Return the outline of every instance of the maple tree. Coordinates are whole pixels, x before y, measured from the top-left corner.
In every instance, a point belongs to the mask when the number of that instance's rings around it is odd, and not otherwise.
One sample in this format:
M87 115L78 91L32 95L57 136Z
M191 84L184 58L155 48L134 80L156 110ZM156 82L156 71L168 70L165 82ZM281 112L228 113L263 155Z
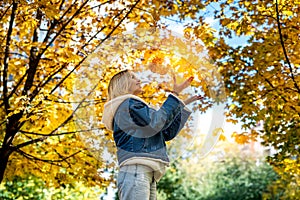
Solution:
M96 114L100 121L103 104L106 100L106 92L108 80L116 72L120 70L120 66L108 66L101 69L102 75L85 72L81 70L90 65L86 58L91 58L96 51L99 57L108 63L109 60L101 55L105 41L125 30L128 23L133 23L136 30L144 28L166 26L160 23L161 17L168 17L177 15L181 19L188 17L195 18L196 11L203 8L203 4L195 0L187 3L170 1L141 1L85 0L75 1L5 0L0 3L0 15L1 97L1 112L0 119L1 123L0 146L0 181L28 174L43 178L49 185L53 185L81 181L88 185L100 185L105 186L110 181L99 176L99 169L109 167L101 155L106 146L113 146L111 134L107 132L101 124L88 124L82 119L91 112L85 112L87 108L91 108ZM173 55L167 55L168 60L173 59L177 63L174 69L182 72L188 69L183 78L197 72L198 68L192 66L186 61L205 62L194 60L198 57L179 58ZM218 87L217 83L213 85L208 85L208 80L202 81L200 75L198 81L193 84L201 87L208 98L204 100L203 107L198 107L204 111L211 105L210 97L219 95L211 94L209 87ZM150 54L149 59L144 61L148 65L160 63L159 57L164 53L150 49L143 49L134 56ZM98 156L96 159L93 149L86 145L86 137L98 137L97 150ZM97 79L90 91L81 91L88 85L93 78ZM162 87L156 88L154 83L149 86L151 93ZM180 47L183 43L171 37L168 44L176 41ZM149 98L156 104L162 100L161 98ZM93 69L98 72L101 66L94 64ZM202 45L198 45L198 51L201 52ZM156 72L157 66L151 69ZM133 59L129 59L128 63L132 63ZM142 70L136 66L135 70ZM206 75L209 79L209 70ZM160 97L165 96L161 92ZM161 69L158 73L163 74Z
M300 135L299 137L300 108L299 99L300 95L299 22L299 2L287 0L249 1L236 1L230 0L218 1L217 5L214 0L205 1L207 8L214 8L213 18L218 23L218 28L212 28L205 20L205 16L200 14L199 23L189 24L186 31L202 40L206 44L210 56L215 62L224 79L227 94L229 98L227 105L227 114L229 121L235 123L239 121L247 131L235 135L239 142L245 142L258 136L262 138L264 145L275 149L276 153L268 158L269 161L287 183L287 191L291 196L299 194L299 174L300 165L299 152ZM244 40L245 45L234 45L237 40ZM260 130L257 129L258 123L262 125Z
M74 111L70 102L74 101L70 95L73 83L72 74L84 59L86 54L102 41L98 37L101 30L106 31L108 36L116 25L110 22L111 18L116 16L112 10L107 18L97 25L90 25L102 19L95 11L109 2L99 2L93 6L89 1L80 1L75 2L67 1L1 1L1 8L1 121L0 178L1 182L5 174L6 178L31 173L44 178L47 173L51 178L44 179L50 183L71 182L75 179L84 181L92 185L96 183L101 184L106 182L97 175L97 169L105 167L101 161L94 159L81 143L76 133L73 117ZM125 16L119 16L120 22ZM96 31L91 33L92 28ZM113 27L108 28L108 24Z

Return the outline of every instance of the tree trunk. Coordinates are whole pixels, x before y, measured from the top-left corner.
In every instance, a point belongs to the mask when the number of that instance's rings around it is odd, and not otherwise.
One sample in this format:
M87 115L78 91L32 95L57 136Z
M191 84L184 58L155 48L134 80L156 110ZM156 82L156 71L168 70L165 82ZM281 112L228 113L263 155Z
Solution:
M9 157L10 156L12 152L8 149L4 149L4 147L1 147L0 152L0 184L3 180L6 168L8 163Z
M0 149L0 183L1 183L4 177L4 175L9 159L10 156L16 149L12 146L13 140L15 137L19 129L19 121L22 116L23 112L20 112L16 114L11 115L13 116L8 117L6 127L5 134L2 145Z

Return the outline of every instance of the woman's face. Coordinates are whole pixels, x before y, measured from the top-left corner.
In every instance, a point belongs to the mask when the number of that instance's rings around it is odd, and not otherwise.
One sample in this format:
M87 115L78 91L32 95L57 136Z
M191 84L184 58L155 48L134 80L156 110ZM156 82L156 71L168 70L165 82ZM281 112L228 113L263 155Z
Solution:
M132 94L136 95L142 93L141 81L138 79L134 73L130 72L131 74L130 85L129 92Z

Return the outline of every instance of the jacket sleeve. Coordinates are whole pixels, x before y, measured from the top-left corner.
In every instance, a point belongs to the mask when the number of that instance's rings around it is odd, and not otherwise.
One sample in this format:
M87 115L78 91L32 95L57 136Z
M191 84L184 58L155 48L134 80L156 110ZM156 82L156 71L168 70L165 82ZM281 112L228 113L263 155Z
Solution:
M168 127L162 131L165 141L167 141L171 140L177 136L177 135L183 127L191 113L190 111L186 109L182 109L182 111L176 116L175 120L171 123L169 127Z
M136 124L140 126L149 126L147 127L154 129L152 130L160 131L169 126L175 119L175 118L181 111L184 107L184 104L175 97L173 95L169 95L165 102L162 105L159 110L155 110L151 108L150 108L144 103L139 101L133 100L132 104L130 104L130 108L129 109L130 115L135 123Z
M131 98L127 101L123 103L118 109L115 115L114 120L115 125L121 130L135 137L139 137L144 138L150 137L162 131L170 126L174 121L176 117L183 109L185 105L178 99L174 95L169 95L168 97L162 105L159 110L152 109L148 105L143 102L136 99Z
M120 131L125 132L129 135L133 136L137 138L147 138L155 135L162 132L164 133L164 137L168 140L174 138L179 131L183 126L187 119L190 113L183 113L184 108L185 106L183 102L173 95L169 95L168 97L159 110L152 109L148 105L141 101L133 98L128 99L120 105L114 117L114 131L116 132ZM184 119L180 116L186 116L186 119ZM168 132L164 131L168 129Z

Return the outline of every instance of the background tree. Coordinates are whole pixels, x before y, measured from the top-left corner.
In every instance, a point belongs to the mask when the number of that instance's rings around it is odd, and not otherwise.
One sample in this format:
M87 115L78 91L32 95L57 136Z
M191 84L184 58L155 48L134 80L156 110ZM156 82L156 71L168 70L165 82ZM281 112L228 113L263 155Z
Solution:
M176 200L183 199L189 200L187 199L195 199L199 198L200 195L196 183L194 182L190 184L185 180L187 176L185 171L181 169L178 165L181 163L173 162L169 169L167 171L165 175L160 181L158 184L157 188L161 199L172 199Z
M100 43L98 35L101 30L107 31L107 37L117 25L109 22L119 11L111 10L107 19L102 21L102 17L96 15L96 10L110 2L99 2L93 6L90 1L54 1L1 1L1 8L1 73L1 121L0 178L2 182L5 171L7 177L32 173L38 176L51 175L46 180L50 183L70 182L74 179L80 179L91 184L99 183L103 181L97 174L97 169L103 167L103 163L92 158L83 146L75 133L73 116L74 112L70 103L74 100L70 95L72 91L72 74L85 58L84 53L88 53ZM91 26L92 22L96 22L101 19L101 24ZM125 16L119 16L120 22Z
M44 187L45 189L45 184L44 182L33 177L29 177L25 179L16 176L10 181L5 182L5 184L1 184L2 186L0 190L0 195L1 199L8 200L18 199L22 198L27 199L45 199L45 194L43 191Z
M87 187L81 183L63 184L59 187L55 188L56 187L47 187L47 186L42 178L38 178L33 176L29 176L23 177L14 176L11 181L7 181L0 186L0 195L1 199L6 200L33 199L32 200L57 199L79 199L77 200L86 199L99 199L100 194L103 192L98 186L94 187Z
M196 143L191 150L192 156L179 159L171 165L166 174L158 184L158 188L161 199L172 199L176 200L183 199L199 200L220 199L263 199L267 197L266 199L280 199L283 195L283 190L274 191L270 186L278 179L278 176L270 164L264 161L264 154L261 150L248 148L252 145L241 145L225 140L220 142L210 155L202 159L198 159L199 147Z
M209 54L215 62L223 76L228 96L227 113L229 119L233 122L240 121L247 131L235 136L242 138L246 141L257 136L262 137L264 145L276 150L275 154L269 157L269 161L283 178L288 185L287 193L293 198L299 195L299 129L300 110L299 97L300 92L299 85L300 80L299 61L299 5L294 1L287 0L283 1L239 1L225 0L223 1L206 1L206 7L213 11L213 17L218 26L208 29L211 25L205 22L205 14L200 15L198 24L190 24L186 30L188 32L193 32L194 36L201 39L208 48ZM262 125L260 129L255 128L258 124Z

